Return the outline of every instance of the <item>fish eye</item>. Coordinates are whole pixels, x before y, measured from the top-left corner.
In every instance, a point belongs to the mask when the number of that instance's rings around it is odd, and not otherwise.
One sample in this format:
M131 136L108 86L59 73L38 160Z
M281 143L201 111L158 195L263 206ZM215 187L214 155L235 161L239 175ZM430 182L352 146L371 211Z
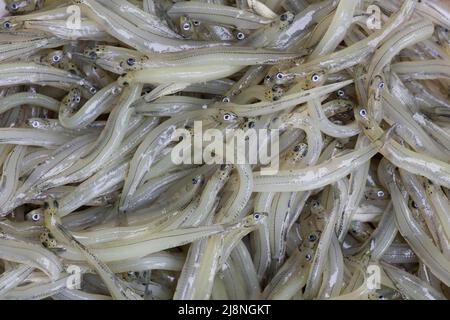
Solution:
M194 19L193 24L196 26L200 25L200 21L196 20L195 21Z
M132 66L136 63L136 59L132 58L130 58L127 60L127 64L130 66Z
M313 208L318 208L320 204L319 205L319 201L315 200L313 200L311 204Z
M280 20L282 21L286 21L288 18L287 14L283 14L280 16Z
M184 24L183 22L182 29L186 31L187 31L191 29L191 24L189 22L185 22Z
M94 87L91 87L89 91L90 91L91 94L95 94L97 91L98 90Z
M361 117L366 117L367 115L367 111L365 109L361 109L359 113Z
M377 192L377 196L379 197L383 197L385 195L384 191L381 190Z
M271 80L271 76L269 75L268 74L265 78L266 81L270 81Z
M193 177L192 182L194 185L197 184L198 184L199 180L198 178L194 178Z
M227 113L225 114L224 114L223 118L225 121L229 121L233 119L231 118L233 118L231 114Z
M239 32L236 34L236 38L239 40L241 40L245 39L245 34L243 32Z
M284 79L285 75L281 72L278 72L276 75L276 77L279 81L280 80Z
M33 221L39 221L40 219L40 214L36 213L34 213L31 218L32 218Z
M55 62L57 62L61 60L61 56L59 54L55 54L54 56L53 54L52 60Z
M257 220L259 220L261 218L261 214L259 213L255 213L254 215L254 219Z
M306 254L305 257L306 260L309 261L311 260L312 256L310 254Z
M313 242L317 240L317 236L315 234L311 234L308 236L308 240L311 242Z
M319 81L320 80L320 76L317 74L313 74L311 78L312 81L315 82Z
M14 3L11 3L10 8L13 10L17 10L18 8L18 6L16 2L12 2Z
M224 97L222 100L222 102L227 103L231 102L230 101L230 98L228 97Z
M378 86L379 89L383 89L385 87L385 83L384 82L380 82Z
M7 21L3 23L3 27L6 29L8 29L12 28L12 23L9 21Z
M345 94L344 90L340 89L342 90L338 90L337 93L337 95L340 97L344 96Z

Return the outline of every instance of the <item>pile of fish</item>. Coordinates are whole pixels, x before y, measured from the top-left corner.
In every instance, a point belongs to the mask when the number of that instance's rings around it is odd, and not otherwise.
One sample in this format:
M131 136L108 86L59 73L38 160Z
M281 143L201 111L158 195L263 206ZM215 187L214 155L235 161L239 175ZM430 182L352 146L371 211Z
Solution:
M109 299L156 300L227 299L239 300L304 299L449 299L450 291L450 3L445 0L172 0L1 0L0 13L0 299L104 300Z

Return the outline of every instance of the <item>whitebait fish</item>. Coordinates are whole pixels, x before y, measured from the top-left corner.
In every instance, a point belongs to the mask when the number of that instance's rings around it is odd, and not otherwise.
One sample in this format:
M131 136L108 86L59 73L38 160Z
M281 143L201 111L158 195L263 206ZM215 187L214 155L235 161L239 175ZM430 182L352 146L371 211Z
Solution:
M163 67L150 68L129 72L118 80L119 84L126 86L132 83L166 84L175 82L189 84L219 79L227 77L234 74L242 69L244 66L223 65L217 64L215 65L202 65L200 66L190 65L182 67L180 66L163 68Z
M49 148L59 146L63 144L69 140L68 136L61 135L55 136L55 135L45 131L33 129L19 128L2 128L0 131L0 144L12 144L23 145L36 146L47 147Z
M328 85L321 87L303 91L295 94L287 95L275 101L269 102L260 102L247 105L241 105L233 103L227 103L222 106L222 108L232 111L241 117L245 117L265 115L284 110L306 102L312 99L314 99L335 91L352 83L352 80L342 82Z
M256 29L270 23L272 19L259 16L250 12L236 8L227 6L211 4L202 4L190 1L188 2L178 2L172 6L168 12L169 16L175 17L179 17L183 15L186 15L195 19L202 21L218 24L230 25L237 28L248 29Z
M28 105L40 107L45 108L52 111L59 111L59 101L51 97L36 93L30 92L23 92L20 93L9 95L5 97L0 100L1 105L0 109L0 113L3 113L11 109L24 105Z
M118 84L112 83L98 92L74 114L71 114L71 101L63 101L59 108L59 121L64 127L72 129L85 127L96 119L109 108L119 94L121 93L122 89ZM69 95L67 100L78 99L79 96Z
M191 48L197 48L221 45L227 44L218 42L214 43L191 41L184 41L180 39L175 39L163 36L152 30L144 30L120 16L116 13L94 0L75 0L74 3L81 5L83 13L91 19L96 22L115 38L122 41L135 49L150 53L155 52L173 52L185 50Z
M24 24L24 28L34 30L38 30L49 33L58 37L59 38L69 40L85 40L90 39L102 41L115 42L114 38L110 37L107 33L94 22L86 20L83 20L81 24L79 29L71 28L67 27L67 20L52 20L50 21L26 21Z
M12 63L8 64L3 64L0 66L0 70L2 74L0 81L0 86L43 83L47 85L52 85L58 88L65 85L86 85L87 81L77 76L65 71L52 67L31 63Z
M445 0L205 0L0 0L0 300L354 300L450 300L450 7Z
M254 179L254 191L264 192L273 191L280 191L284 192L293 191L303 191L316 189L335 182L353 171L366 162L378 152L380 146L377 146L378 142L374 144L340 157L337 157L326 162L318 165L302 169L284 171L280 171L277 175L271 176L266 176L256 173Z
M121 0L102 0L98 2L100 2L107 7L112 9L115 12L120 15L127 20L135 24L141 28L146 29L150 31L159 33L162 36L178 39L182 38L179 34L170 28L165 21L156 15L155 12L146 12L139 7L134 5L127 1Z
M252 48L232 46L222 48L218 47L208 48L204 48L173 53L168 53L156 55L149 55L140 57L134 64L127 60L122 62L123 65L127 66L131 69L138 69L154 67L164 67L190 65L216 65L224 63L231 65L244 66L253 65L274 64L296 59L300 57L303 53L287 53L275 50L256 49Z
M45 35L37 35L33 36L29 35L31 36L23 39L19 39L7 41L7 36L0 44L0 61L4 61L4 62L16 60L18 56L19 57L30 56L40 50L51 48L55 48L65 44L67 40L60 39L56 37Z

